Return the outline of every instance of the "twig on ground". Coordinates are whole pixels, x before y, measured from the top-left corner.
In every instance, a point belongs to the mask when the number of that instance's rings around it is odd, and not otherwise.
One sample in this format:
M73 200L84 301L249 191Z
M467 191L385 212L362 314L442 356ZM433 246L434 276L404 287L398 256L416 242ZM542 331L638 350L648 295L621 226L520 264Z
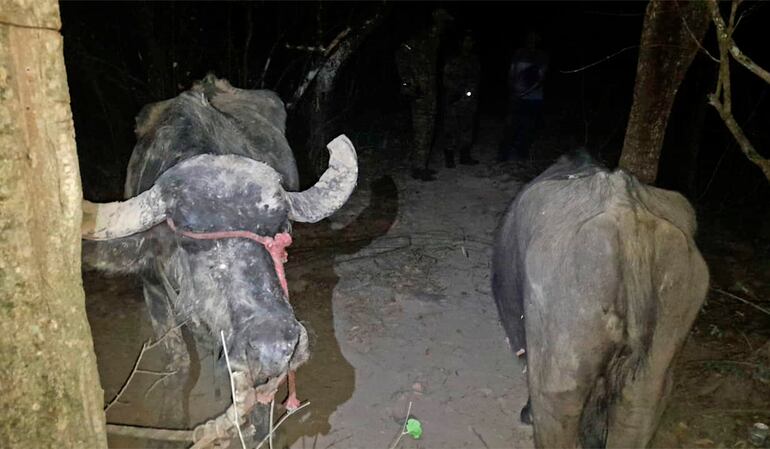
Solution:
M116 395L105 405L104 410L105 414L119 399L125 391L132 380L135 374L139 372L151 374L156 374L164 376L155 381L148 391L148 392L158 383L169 376L177 372L161 373L138 369L145 352L156 346L166 338L172 331L176 330L186 323L184 320L183 322L171 328L155 341L148 340L143 343L142 348L134 364L131 372L129 376L123 384Z
M770 414L769 409L727 409L715 408L713 409L707 409L701 412L704 414L717 413L734 413L743 414L741 413L763 414L767 415Z
M470 430L475 434L484 446L486 449L490 449L489 446L481 435L473 426L469 426Z
M287 411L279 421L273 426L272 423L272 409L271 412L271 430L256 447L255 449L259 449L265 442L272 438L272 436L283 423L291 416L295 414L310 404L310 402L305 402L295 409L290 411Z
M743 331L739 331L739 332L746 342L748 346L751 353L755 352L753 346L750 341L746 335Z
M274 415L274 407L275 401L274 396L270 403L269 426L268 439L269 445L269 449L273 449L273 437L274 429L273 425Z
M770 316L770 310L766 309L747 300L738 296L723 290L716 288L712 287L711 290L712 290L723 295L737 300L758 310Z
M246 449L245 442L242 433L240 425L240 421L238 412L236 392L235 388L235 384L229 358L224 332L220 329L220 333L223 346L223 350L225 357L227 367L230 381L231 391L232 396L235 421L235 426L237 430L239 438L241 443L242 449Z
M691 360L686 363L699 364L710 364L708 363L717 364L728 364L743 365L753 367L759 366L759 364L750 362L729 360L704 359L700 360Z
M403 424L402 429L397 438L390 447L389 449L395 449L398 444L403 436L407 434L406 427L407 429L407 424L411 411L412 403L410 400L408 407L407 413Z

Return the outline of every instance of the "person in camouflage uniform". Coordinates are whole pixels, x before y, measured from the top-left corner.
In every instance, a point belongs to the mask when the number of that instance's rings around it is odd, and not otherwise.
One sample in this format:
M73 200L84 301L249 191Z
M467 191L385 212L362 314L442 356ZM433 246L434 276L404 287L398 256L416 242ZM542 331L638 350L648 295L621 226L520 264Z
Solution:
M466 165L474 165L479 162L471 158L470 151L472 146L478 106L478 88L480 81L480 63L478 57L474 54L472 37L467 32L459 48L447 61L444 67L443 80L443 105L444 115L443 128L445 163L447 168L455 167L455 152L459 150L459 163Z
M410 155L410 160L413 178L425 181L433 180L435 171L428 169L430 153L434 140L437 111L438 79L438 61L441 38L447 25L451 20L451 16L443 10L435 10L432 16L432 25L429 30L421 32L401 45L396 53L396 60L399 76L401 80L401 93L410 98L411 103L414 147Z
M509 89L509 110L507 116L503 142L498 155L498 161L503 162L508 160L512 157L519 160L525 160L529 158L529 149L535 138L536 131L542 120L542 115L544 99L544 90L543 86L548 66L548 56L540 47L541 37L537 32L531 31L527 33L525 47L516 50L510 66L508 79Z

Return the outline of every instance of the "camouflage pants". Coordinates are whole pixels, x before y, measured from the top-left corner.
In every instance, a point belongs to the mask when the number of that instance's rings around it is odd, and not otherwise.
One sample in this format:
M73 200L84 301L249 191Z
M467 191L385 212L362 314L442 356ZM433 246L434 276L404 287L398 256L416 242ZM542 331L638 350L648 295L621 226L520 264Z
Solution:
M412 100L413 139L414 143L412 151L410 155L410 160L412 168L427 168L435 133L436 107L436 99L432 96L427 96L419 97Z
M442 142L447 157L453 157L454 152L459 150L461 156L468 156L473 140L477 102L470 99L462 99L453 103L446 103L444 109L444 116Z

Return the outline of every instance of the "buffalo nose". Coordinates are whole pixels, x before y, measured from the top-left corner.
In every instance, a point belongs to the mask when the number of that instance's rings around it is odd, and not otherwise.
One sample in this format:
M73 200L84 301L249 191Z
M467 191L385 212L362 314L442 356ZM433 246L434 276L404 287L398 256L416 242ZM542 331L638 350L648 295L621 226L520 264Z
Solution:
M274 344L267 347L260 348L259 355L259 360L263 373L272 376L282 373L288 369L289 362L296 346L296 341L292 342L286 341Z

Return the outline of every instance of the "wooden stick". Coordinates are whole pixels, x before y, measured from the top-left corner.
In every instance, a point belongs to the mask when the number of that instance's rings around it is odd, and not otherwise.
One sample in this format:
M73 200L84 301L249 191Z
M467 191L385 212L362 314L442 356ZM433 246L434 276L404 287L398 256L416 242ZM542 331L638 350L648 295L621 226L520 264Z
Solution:
M178 430L155 428L128 425L112 424L107 424L107 433L115 435L126 436L136 438L145 439L193 442L193 432L188 430Z
M738 296L723 290L716 288L711 288L711 290L715 291L721 294L737 300L758 310L770 316L770 311L747 300Z

